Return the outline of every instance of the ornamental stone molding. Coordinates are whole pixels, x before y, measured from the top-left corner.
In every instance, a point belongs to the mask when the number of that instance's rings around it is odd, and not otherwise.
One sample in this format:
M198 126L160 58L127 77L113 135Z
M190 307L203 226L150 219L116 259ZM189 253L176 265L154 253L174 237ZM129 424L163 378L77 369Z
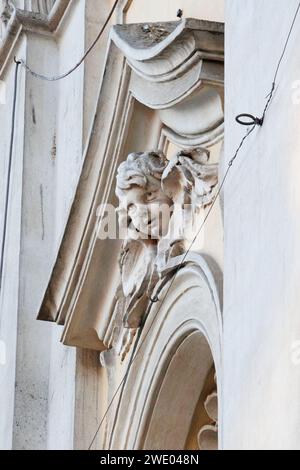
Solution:
M163 304L153 303L149 309L145 323L139 335L140 350L130 368L118 398L119 406L112 410L113 424L107 431L106 449L137 449L160 450L185 449L188 436L197 403L202 400L201 393L212 370L215 371L215 377L218 393L222 394L221 373L222 361L221 322L221 286L215 283L216 274L211 271L212 261L196 254L190 254L174 280L165 278L158 283L158 294L162 299L168 290L168 294ZM211 417L216 410L210 400L205 397L207 412L204 426L214 422ZM116 390L118 379L110 372L109 390ZM112 349L101 353L102 361L111 364L110 358L113 353ZM175 259L166 270L179 262ZM195 441L195 449L200 445Z
M141 320L141 312L149 305L149 296L156 295L154 287L161 278L165 283L171 278L186 244L184 240L171 242L168 237L153 243L137 240L99 240L98 235L102 220L98 215L98 208L110 204L118 207L121 216L126 197L120 194L119 184L127 167L134 164L137 154L144 156L145 163L153 160L160 161L161 172L155 183L167 203L187 199L191 202L189 220L191 235L201 220L201 214L212 200L217 183L218 161L210 159L210 149L223 139L223 59L224 51L223 24L191 19L176 22L120 25L112 26L105 70L99 91L95 116L84 158L81 176L66 228L38 318L64 325L63 344L105 351L113 346L124 358ZM166 159L167 149L172 144L181 150ZM221 276L212 263L212 272L216 272L216 282L221 284ZM115 193L117 172L118 183L117 197ZM151 128L149 116L154 124Z
M0 0L0 40L3 40L7 32L8 27L13 18L19 14L21 18L22 11L25 17L29 15L39 14L41 20L46 18L50 13L55 4L56 0Z
M218 450L218 395L216 390L209 395L207 397L204 404L204 407L208 416L211 420L211 423L203 426L201 428L198 435L198 442L200 450Z
M148 24L118 25L112 27L111 38L123 53L131 70L130 88L133 95L138 101L151 108L160 110L160 118L165 126L164 134L183 147L203 145L213 140L217 141L223 135L223 88L224 66L224 46L223 42L224 28L222 24L188 18L175 22Z
M8 61L13 59L15 46L22 33L28 31L49 36L55 34L68 7L71 6L71 0L0 0L0 77Z

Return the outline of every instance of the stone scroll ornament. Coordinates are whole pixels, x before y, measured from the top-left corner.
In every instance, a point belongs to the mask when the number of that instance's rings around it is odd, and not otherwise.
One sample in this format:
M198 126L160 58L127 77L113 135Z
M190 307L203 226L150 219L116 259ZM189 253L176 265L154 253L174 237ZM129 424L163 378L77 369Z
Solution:
M116 194L119 200L118 214L120 226L126 233L120 258L120 269L121 279L116 298L112 344L119 354L125 356L136 330L140 326L147 309L153 301L153 292L156 284L162 277L162 273L171 259L185 252L187 245L196 232L200 210L211 204L216 193L218 165L209 163L209 152L201 147L191 150L181 150L169 161L161 151L138 153L131 153L119 167L117 175Z

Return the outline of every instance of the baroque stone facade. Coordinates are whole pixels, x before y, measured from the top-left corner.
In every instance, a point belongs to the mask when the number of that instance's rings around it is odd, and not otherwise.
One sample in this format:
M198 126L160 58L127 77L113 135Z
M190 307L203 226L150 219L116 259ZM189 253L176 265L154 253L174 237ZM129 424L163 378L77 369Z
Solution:
M99 41L77 69L60 81L39 80L21 67L18 71L15 128L10 167L9 156L16 59L22 60L36 72L49 76L63 74L80 60L99 32L115 3L111 0L101 0L101 9L94 0L1 0L0 5L0 206L8 207L7 218L0 212L1 241L6 230L0 303L0 449L137 449L178 450L299 448L299 384L298 245L299 173L297 85L300 64L295 53L300 29L295 26L278 73L276 92L263 125L256 128L245 142L220 192L220 184L245 130L234 121L237 114L245 111L260 116L272 79L277 50L279 58L299 0L243 0L183 0L120 0ZM224 22L227 30L224 45Z
M21 70L24 99L24 118L30 127L25 133L24 175L25 187L34 187L36 206L41 218L34 235L21 226L21 244L25 257L21 268L21 285L35 285L35 295L29 298L26 287L21 287L24 297L18 319L30 328L31 345L40 348L40 330L47 336L51 327L51 354L43 353L50 375L48 380L45 368L41 378L45 395L56 397L56 390L62 387L62 396L39 402L39 414L35 415L36 425L40 430L40 440L36 443L29 427L27 444L13 422L13 447L133 448L199 449L218 445L209 433L216 432L216 412L212 413L210 404L219 385L221 322L221 270L222 222L219 202L215 209L217 241L210 243L208 234L197 235L216 195L223 136L223 79L224 43L222 23L189 18L172 21L127 22L126 17L133 3L120 1L114 21L97 47L102 66L102 74L95 77L95 55L84 62L84 76L80 70L57 84L42 82ZM77 38L79 47L95 35L90 17L93 13L90 2L79 2L76 7L70 2L61 0L54 2L3 3L4 28L1 65L6 74L7 56L25 59L38 72L57 75L56 68L69 51L72 32L80 22L82 36ZM29 396L35 397L29 369L18 370L18 365L10 384L18 383L13 407L26 427L30 416ZM63 126L62 107L69 121L72 115L62 103L51 98L65 94L70 109L75 109L74 95L83 107L83 125L79 140L75 141ZM99 238L105 224L104 207L113 206L125 231L125 237ZM70 171L63 163L68 157L73 169L73 186L63 185L62 176ZM38 61L41 40L53 61L51 70L50 63ZM175 382L182 382L170 411L165 407ZM99 421L114 396L103 425L93 441L95 422ZM35 212L29 202L22 207L27 227ZM29 38L23 49L15 49L12 39L21 41L21 31ZM35 340L32 327L32 312L39 310L39 321ZM43 124L45 105L52 111L48 127ZM52 255L44 257L51 239L56 241ZM42 158L37 154L42 135L45 143ZM43 271L38 284L34 279L35 267ZM21 336L16 350L18 355L26 338ZM60 417L58 411L66 403L70 404L67 410ZM79 157L72 161L70 144ZM108 0L105 14L99 24L103 22L111 6ZM86 412L85 396L93 406ZM25 350L29 356L33 351L26 342ZM57 428L65 435L59 443ZM162 413L166 417L162 428L159 423ZM126 379L120 389L119 383L125 372ZM49 189L50 173L55 184ZM59 223L51 224L51 215L55 217ZM22 146L22 136L19 132L16 137ZM191 306L181 312L183 304ZM72 396L77 406L72 408ZM35 31L40 35L36 42Z

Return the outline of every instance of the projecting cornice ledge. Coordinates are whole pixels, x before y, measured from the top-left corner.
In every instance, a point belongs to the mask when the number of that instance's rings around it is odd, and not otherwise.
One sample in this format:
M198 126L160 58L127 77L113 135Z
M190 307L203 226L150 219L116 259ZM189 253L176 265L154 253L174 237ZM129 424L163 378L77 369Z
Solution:
M224 24L216 22L188 18L183 20L171 22L116 25L112 27L111 36L116 45L122 50L127 57L139 61L149 60L159 56L166 48L172 44L182 45L184 39L192 33L196 43L197 38L202 49L208 53L213 53L215 57L222 61L224 58Z
M111 38L124 55L132 71L131 90L136 99L149 107L156 109L171 107L190 95L202 85L209 85L222 88L224 79L224 24L188 18L174 22L116 25L112 28Z

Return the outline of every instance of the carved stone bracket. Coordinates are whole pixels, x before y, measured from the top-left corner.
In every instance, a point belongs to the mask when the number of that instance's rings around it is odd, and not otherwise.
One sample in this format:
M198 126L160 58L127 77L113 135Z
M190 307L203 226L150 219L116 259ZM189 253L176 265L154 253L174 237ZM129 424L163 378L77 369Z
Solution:
M25 4L25 8L27 6L26 10L27 8L29 11L38 12L42 14L48 15L53 7L56 1L57 0L30 0L32 1L28 2L28 6Z
M136 330L140 325L149 305L157 299L153 292L159 279L170 274L165 272L169 261L177 256L178 262L172 269L180 267L181 256L185 253L198 228L198 217L200 210L212 203L217 183L217 164L209 164L209 151L200 148L189 151L180 151L169 161L160 151L130 154L125 162L121 164L118 171L116 191L120 204L118 209L120 222L127 231L127 237L123 245L120 261L121 282L117 292L117 301L113 318L114 323L111 344L124 358Z
M16 42L23 32L29 31L47 35L55 33L67 9L71 4L71 0L27 0L23 1L11 0L0 0L0 76L8 60L13 54L13 49Z
M224 70L224 29L223 24L193 19L185 19L178 22L120 25L113 26L111 34L112 39L124 54L131 69L130 90L134 97L146 106L158 110L164 126L163 134L183 148L199 146L218 141L223 136L223 92Z
M112 28L112 39L125 55L130 66L133 70L131 88L135 97L147 106L159 109L172 106L191 94L201 84L209 84L221 88L223 84L223 62L224 56L223 33L223 25L219 24L192 19L185 19L178 22L123 25L117 25Z
M217 182L216 158L211 163L208 148L223 137L223 85L224 25L190 18L176 22L117 25L112 28L106 67L100 92L94 122L85 156L82 173L68 222L38 318L65 325L62 340L65 344L103 351L112 347L122 356L126 353L142 318L155 302L161 285L172 277L187 241L176 235L176 217L181 215L181 204L188 201L187 222L190 234L197 228L206 207L213 199ZM130 233L121 249L121 240L99 240L96 229L97 207L116 203L115 190L115 176L119 167L118 185L120 192L123 169L126 179L127 165L135 166L135 153L126 159L126 151L143 149L140 135L138 140L133 126L135 105L139 108L139 112L155 116L156 152L141 152L138 159L149 173L153 192L140 187L140 193L154 192L170 208L176 201L178 207L172 214L165 236L152 240L132 236L137 228L143 233L142 222L147 213L140 214L140 220L131 213ZM166 146L159 139L167 139L183 150L169 160L160 151ZM126 215L127 196L119 193L119 216ZM147 160L160 162L153 178ZM120 271L117 263L120 257Z
M128 223L128 234L121 258L121 281L118 291L116 308L113 315L114 333L109 342L124 357L133 336L128 337L127 329L134 331L139 327L147 309L157 299L154 294L156 281L171 273L163 274L169 262L184 253L201 222L199 211L211 203L214 197L217 182L218 166L210 163L208 147L218 141L223 136L223 123L224 29L222 24L192 19L186 19L175 22L119 25L112 27L111 38L124 55L131 70L129 88L132 95L140 102L149 108L158 110L163 127L163 135L183 149L169 161L160 151L128 155L127 161L120 165L117 178L117 195L120 201L119 216ZM161 211L161 225L156 217L149 216L149 207L156 201L158 206L166 205L166 211ZM165 213L169 207L172 212L167 224ZM154 233L159 228L160 234Z

